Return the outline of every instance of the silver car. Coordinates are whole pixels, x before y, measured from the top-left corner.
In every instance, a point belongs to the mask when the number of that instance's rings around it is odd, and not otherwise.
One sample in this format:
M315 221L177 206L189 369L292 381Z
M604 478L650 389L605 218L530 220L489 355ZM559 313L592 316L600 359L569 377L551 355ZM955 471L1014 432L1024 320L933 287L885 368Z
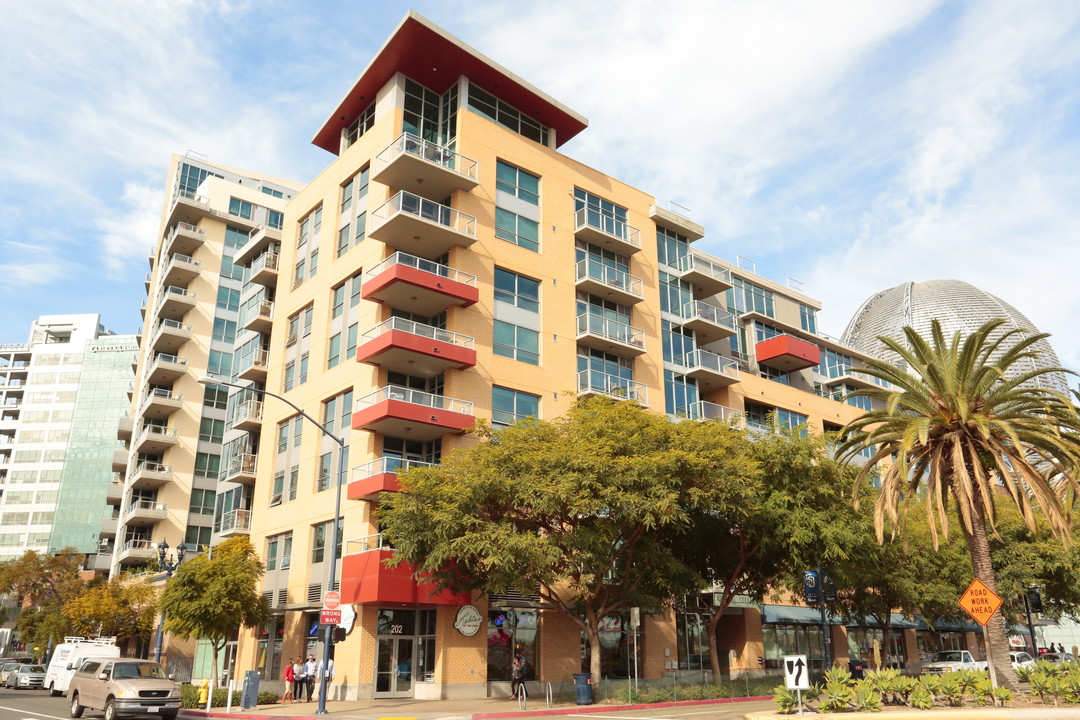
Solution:
M44 666L40 665L20 664L9 672L5 680L5 686L9 688L18 689L39 689L43 687L46 671Z
M14 661L10 661L0 665L0 684L5 684L9 673L18 667L21 663Z

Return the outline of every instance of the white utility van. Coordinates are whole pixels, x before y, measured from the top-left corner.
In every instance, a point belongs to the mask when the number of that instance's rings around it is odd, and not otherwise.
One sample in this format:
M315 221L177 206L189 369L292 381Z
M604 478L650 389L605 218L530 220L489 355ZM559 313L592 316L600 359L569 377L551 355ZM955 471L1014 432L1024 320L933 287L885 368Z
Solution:
M50 696L59 696L67 691L73 675L84 659L91 658L111 659L120 657L120 648L115 645L115 637L88 639L81 637L65 637L64 642L56 647L47 669L43 687L49 690Z

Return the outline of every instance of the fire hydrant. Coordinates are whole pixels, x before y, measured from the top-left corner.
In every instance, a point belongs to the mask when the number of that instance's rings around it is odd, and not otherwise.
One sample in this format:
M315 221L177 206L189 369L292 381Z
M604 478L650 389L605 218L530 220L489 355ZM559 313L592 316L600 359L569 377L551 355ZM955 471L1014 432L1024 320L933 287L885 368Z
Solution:
M198 686L198 701L200 705L205 705L208 699L209 693L209 679L203 679Z

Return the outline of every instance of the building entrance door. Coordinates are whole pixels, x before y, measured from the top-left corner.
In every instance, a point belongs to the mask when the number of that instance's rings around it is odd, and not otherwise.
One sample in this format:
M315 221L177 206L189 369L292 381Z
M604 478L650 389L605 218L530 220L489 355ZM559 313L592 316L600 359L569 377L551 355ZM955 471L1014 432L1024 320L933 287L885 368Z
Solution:
M413 697L416 671L416 643L414 637L383 637L378 639L377 658L374 698L390 698Z

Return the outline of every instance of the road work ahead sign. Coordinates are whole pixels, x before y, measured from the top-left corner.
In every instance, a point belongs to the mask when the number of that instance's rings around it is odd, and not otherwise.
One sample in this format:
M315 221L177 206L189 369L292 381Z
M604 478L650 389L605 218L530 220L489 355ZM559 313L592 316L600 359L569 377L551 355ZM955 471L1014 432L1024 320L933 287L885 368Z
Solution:
M785 677L785 685L787 689L796 690L804 690L809 689L810 685L809 678L809 670L806 655L783 656L783 666Z
M1003 600L980 580L976 577L959 599L959 604L972 618L984 627L1000 607Z

